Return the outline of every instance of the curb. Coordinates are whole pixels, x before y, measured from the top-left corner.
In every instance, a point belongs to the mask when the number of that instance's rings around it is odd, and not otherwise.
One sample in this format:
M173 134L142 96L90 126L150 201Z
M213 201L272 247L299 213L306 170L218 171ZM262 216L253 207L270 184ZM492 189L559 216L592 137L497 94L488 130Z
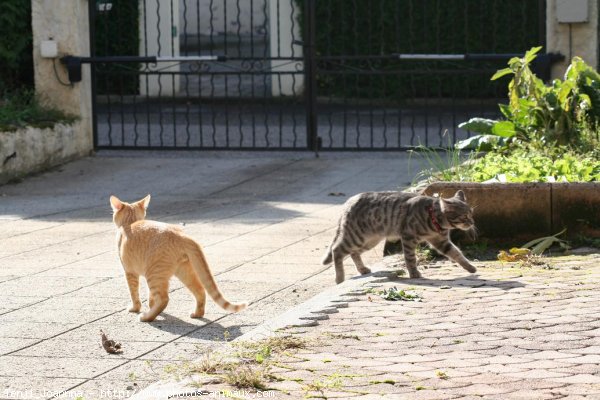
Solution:
M336 313L338 308L347 308L349 302L356 301L351 297L360 288L367 284L379 279L386 277L395 276L390 272L382 270L361 276L356 276L347 280L316 295L310 299L298 305L278 316L263 323L250 331L235 339L234 342L256 340L275 335L280 330L287 327L308 327L318 325L319 321L328 319L328 315ZM378 263L373 266L377 269L384 267L382 263ZM345 300L343 296L350 296Z

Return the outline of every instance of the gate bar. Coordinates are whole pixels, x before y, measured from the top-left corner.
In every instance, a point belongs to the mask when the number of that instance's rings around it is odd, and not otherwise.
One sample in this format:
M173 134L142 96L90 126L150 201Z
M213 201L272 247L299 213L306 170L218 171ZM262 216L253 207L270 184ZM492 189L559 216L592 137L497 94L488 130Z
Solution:
M318 60L327 61L339 61L343 60L347 61L354 60L392 60L396 59L405 60L428 60L433 61L438 60L442 61L447 60L466 60L483 61L506 60L515 57L523 57L523 53L476 53L454 54L407 54L393 53L385 55L366 55L336 56L317 56ZM542 54L538 54L537 58L551 57L552 62L563 60L564 56L559 53L546 53Z
M155 56L108 56L83 57L68 55L60 58L60 62L66 65L68 71L68 75L70 83L80 82L82 78L81 73L81 65L85 63L105 63L109 62L120 63L151 63L155 64L161 62L176 62L191 61L195 62L220 61L226 61L227 57L220 55L198 56L163 57Z
M344 56L316 56L319 61L352 61L375 60L401 60L424 61L481 61L508 60L514 57L522 57L524 54L516 53L477 53L455 54L407 54L394 53L387 55ZM538 54L532 63L532 67L541 79L546 82L551 79L551 67L556 62L564 60L565 56L559 53L550 53Z
M480 61L499 60L509 59L515 57L522 57L522 54L512 53L484 53L480 54L392 54L393 57L403 60L476 60Z

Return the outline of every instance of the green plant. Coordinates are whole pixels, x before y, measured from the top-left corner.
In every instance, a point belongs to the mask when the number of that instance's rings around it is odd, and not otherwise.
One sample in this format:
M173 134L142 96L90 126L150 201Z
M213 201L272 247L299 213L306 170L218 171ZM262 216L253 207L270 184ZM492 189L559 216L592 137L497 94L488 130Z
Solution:
M475 153L471 152L464 152L452 145L449 137L448 140L448 147L443 149L437 149L420 145L414 150L409 150L409 156L411 160L413 155L418 155L430 167L419 170L414 179L415 182L424 180L427 181L433 180L450 181L466 181L470 179L471 173L471 168L477 157Z
M506 120L494 120L475 118L461 124L458 127L485 135L475 139L471 138L469 143L481 148L485 144L499 145L506 142L493 143L489 135L505 138L507 143L514 141L521 141L535 144L539 147L550 146L579 146L582 140L581 131L586 124L597 125L600 120L600 75L579 57L574 57L566 72L563 80L556 79L552 81L551 85L547 85L531 71L530 65L542 47L534 47L525 53L523 58L514 57L508 63L508 67L497 71L490 80L496 80L508 75L514 76L508 86L509 104L500 104L500 110ZM458 146L464 149L465 143Z
M419 295L415 293L411 293L404 290L399 290L396 286L391 288L382 290L371 289L367 292L376 294L386 300L395 301L400 301L398 300L407 301L412 301L419 302L423 299Z
M430 0L408 1L389 0L367 1L327 0L314 2L317 22L316 39L316 50L319 56L384 56L378 59L374 57L356 57L339 61L323 61L318 67L324 72L317 77L320 95L344 98L376 98L401 103L414 98L441 98L454 96L458 98L490 97L496 98L502 94L502 86L486 83L482 77L489 75L500 66L500 62L462 61L434 61L398 60L387 56L395 54L436 53L448 54L477 53L515 53L539 43L540 37L538 27L541 21L537 1L510 0L498 1L490 5L478 0ZM295 12L299 14L299 25L304 29L304 0L296 0ZM365 74L361 72L374 69L380 70L384 74ZM486 27L510 27L510 29L480 29ZM341 68L345 73L327 73Z
M479 182L489 181L522 183L527 182L587 182L600 181L600 159L592 155L585 155L579 154L572 150L561 151L552 151L548 149L525 148L516 148L509 152L490 152L470 165L469 174L464 180ZM442 174L439 179L444 179Z
M448 380L449 378L448 374L446 372L439 370L436 371L436 376L440 379L444 380Z
M0 2L0 97L5 93L23 86L29 87L33 86L32 34L31 21L31 0L4 0Z
M140 23L140 7L136 1L120 0L111 0L111 11L102 11L96 10L94 21L95 37L94 50L95 56L137 56L140 52L140 44L142 40L138 27ZM138 94L139 78L137 74L141 65L136 63L105 63L96 65L97 71L96 82L98 94Z
M4 96L0 96L0 131L12 131L30 125L42 128L52 127L56 123L61 122L65 122L69 123L74 121L75 117L66 115L58 110L44 107L40 105L35 96L33 90L22 89L9 93L5 93Z
M581 246L585 246L597 248L600 248L600 238L590 237L588 237L581 234L577 235L573 241L573 246L576 247Z
M539 256L551 247L556 244L560 246L564 250L569 250L568 242L562 239L557 238L566 232L566 228L560 232L550 236L535 239L523 245L522 248L531 249L531 254Z
M396 383L397 382L391 379L386 379L384 380L375 380L369 381L369 384L386 384L395 385Z

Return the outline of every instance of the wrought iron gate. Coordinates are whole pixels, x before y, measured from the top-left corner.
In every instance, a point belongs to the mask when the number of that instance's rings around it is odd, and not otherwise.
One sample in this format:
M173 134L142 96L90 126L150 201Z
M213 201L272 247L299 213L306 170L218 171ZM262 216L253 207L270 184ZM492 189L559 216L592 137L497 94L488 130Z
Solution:
M496 115L498 99L506 96L506 81L492 84L488 78L512 56L545 42L545 1L541 0L351 0L96 0L90 11L91 56L82 62L91 62L95 148L150 149L219 149L400 150L420 145L444 147L469 134L458 129L457 124L474 116ZM508 39L498 33L505 30L513 33Z

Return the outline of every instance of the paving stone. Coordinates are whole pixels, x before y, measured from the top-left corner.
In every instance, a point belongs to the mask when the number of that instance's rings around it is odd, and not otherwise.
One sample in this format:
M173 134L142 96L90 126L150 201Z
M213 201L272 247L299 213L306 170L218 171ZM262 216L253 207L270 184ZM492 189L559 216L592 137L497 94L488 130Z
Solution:
M5 354L14 352L32 345L33 344L39 342L40 339L34 339L12 338L2 338L0 341L0 356Z
M540 368L542 369L530 369L522 371L516 372L507 371L504 374L510 377L515 377L527 379L551 379L564 377L569 375L566 373L553 372L548 369Z
M83 379L90 379L102 372L116 367L124 363L123 359L111 358L98 358L91 361L85 358L46 358L7 355L9 356L3 356L3 361L0 365L0 376L6 377L19 376L19 371L27 370L30 377L60 378Z
M58 377L51 379L47 379L43 377L30 376L26 377L21 377L9 376L11 377L0 376L0 398L5 399L17 399L34 400L47 399L62 394L64 398L69 395L75 395L71 398L75 398L80 394L75 392L76 389L71 392L66 392L67 390L85 382L85 379L73 379Z
M74 324L83 324L88 322L92 322L111 313L110 311L102 310L85 310L85 311L73 309L50 309L40 304L37 304L32 306L20 309L4 315L0 315L0 324L10 322L27 321L33 323L51 323Z
M141 342L134 342L132 341L122 342L118 340L122 345L122 354L107 354L101 344L100 334L97 334L96 341L92 345L88 339L78 340L72 340L59 337L46 340L22 350L12 353L16 356L44 357L53 358L67 358L83 359L87 358L94 359L135 359L161 346L164 343L147 341Z
M600 384L600 378L598 375L586 374L576 374L578 375L567 376L559 378L554 378L558 382L563 382L571 384Z
M46 339L62 333L68 332L79 325L77 324L66 324L47 322L49 323L35 323L23 321L10 321L0 324L0 338L32 339Z
M572 353L568 350L564 351L545 350L522 356L522 358L526 359L545 360L553 359L556 360L561 360L571 358L577 355Z

